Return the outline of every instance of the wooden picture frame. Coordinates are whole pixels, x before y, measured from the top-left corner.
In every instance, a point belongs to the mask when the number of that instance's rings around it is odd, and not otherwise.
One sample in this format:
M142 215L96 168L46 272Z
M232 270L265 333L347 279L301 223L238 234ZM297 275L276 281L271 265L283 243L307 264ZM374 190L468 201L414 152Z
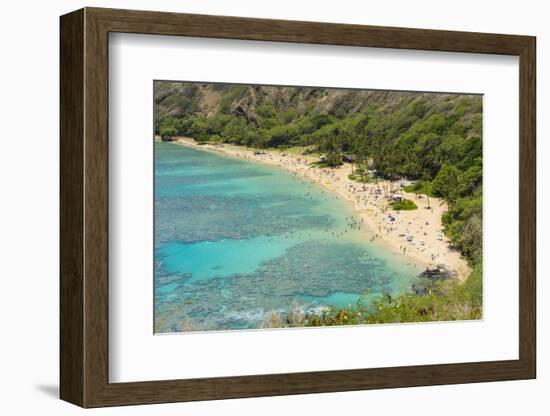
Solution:
M92 8L86 8L62 16L60 21L61 85L60 99L61 123L60 185L61 189L60 298L60 395L62 399L83 407L94 407L312 393L525 379L536 378L536 151L535 146L536 110L535 67L536 41L534 37L522 36L276 20ZM509 55L519 56L520 76L520 132L519 153L520 157L519 292L519 360L296 373L121 383L110 383L108 377L108 171L108 36L111 32L356 46Z

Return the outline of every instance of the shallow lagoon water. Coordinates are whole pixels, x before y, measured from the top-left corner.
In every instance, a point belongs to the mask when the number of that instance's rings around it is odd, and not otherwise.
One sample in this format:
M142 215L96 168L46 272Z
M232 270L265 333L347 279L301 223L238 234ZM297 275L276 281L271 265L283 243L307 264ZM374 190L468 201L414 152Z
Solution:
M157 332L175 332L183 330L217 330L259 328L265 316L273 311L284 313L299 305L304 310L320 310L327 306L344 307L357 302L361 296L364 303L385 293L393 295L409 291L419 272L418 268L402 256L368 240L368 231L354 220L352 205L315 184L311 184L282 169L173 144L156 142L155 147L155 319Z

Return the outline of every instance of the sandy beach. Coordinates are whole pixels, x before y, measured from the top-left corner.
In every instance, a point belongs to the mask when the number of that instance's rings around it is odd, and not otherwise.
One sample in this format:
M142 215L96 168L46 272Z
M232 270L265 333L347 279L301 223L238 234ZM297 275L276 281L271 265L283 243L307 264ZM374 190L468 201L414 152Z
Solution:
M471 271L466 260L457 252L451 249L448 238L444 235L441 217L447 208L445 203L440 199L423 196L404 192L401 187L401 182L380 181L376 184L356 182L348 178L353 168L348 162L337 168L321 168L308 165L317 159L312 157L287 153L283 151L261 150L226 144L198 144L191 138L179 137L173 142L197 149L221 153L226 155L276 166L285 169L306 180L317 183L353 204L359 222L366 224L365 238L387 246L391 250L404 256L420 266L434 268L440 265L454 278L463 281L467 278ZM397 211L392 209L389 197L396 192L413 201L419 208L411 211Z

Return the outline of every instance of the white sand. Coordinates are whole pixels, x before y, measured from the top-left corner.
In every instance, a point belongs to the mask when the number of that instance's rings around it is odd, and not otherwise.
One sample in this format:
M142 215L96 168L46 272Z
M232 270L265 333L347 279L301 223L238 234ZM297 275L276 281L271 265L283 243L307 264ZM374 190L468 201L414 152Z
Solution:
M311 181L315 181L353 204L359 220L367 224L366 238L385 244L388 248L405 256L415 263L425 267L433 268L441 264L454 278L464 281L469 275L471 270L466 261L459 253L450 248L449 240L443 233L441 217L448 207L441 199L429 198L429 209L427 197L404 192L399 182L380 181L376 184L364 184L348 179L353 167L348 163L338 168L321 168L308 166L315 158L304 156L284 153L284 151L256 150L244 147L225 144L208 144L198 145L193 139L181 137L176 139L176 143L198 149L217 152L242 159L256 161L283 168ZM389 199L393 193L398 193L415 202L419 209L409 211L396 211L391 208ZM394 222L390 220L390 215L394 217Z

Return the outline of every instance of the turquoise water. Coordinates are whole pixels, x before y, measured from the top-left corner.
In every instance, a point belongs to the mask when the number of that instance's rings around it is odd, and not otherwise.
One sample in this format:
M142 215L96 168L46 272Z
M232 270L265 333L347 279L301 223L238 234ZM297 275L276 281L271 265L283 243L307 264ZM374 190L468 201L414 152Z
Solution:
M273 311L284 313L299 305L300 309L314 311L330 306L343 307L355 304L363 294L363 302L386 293L395 294L409 291L420 270L404 258L368 241L367 231L354 218L350 204L317 186L280 169L168 143L155 143L155 309L156 331L173 332L185 330L217 330L259 328L265 316Z

